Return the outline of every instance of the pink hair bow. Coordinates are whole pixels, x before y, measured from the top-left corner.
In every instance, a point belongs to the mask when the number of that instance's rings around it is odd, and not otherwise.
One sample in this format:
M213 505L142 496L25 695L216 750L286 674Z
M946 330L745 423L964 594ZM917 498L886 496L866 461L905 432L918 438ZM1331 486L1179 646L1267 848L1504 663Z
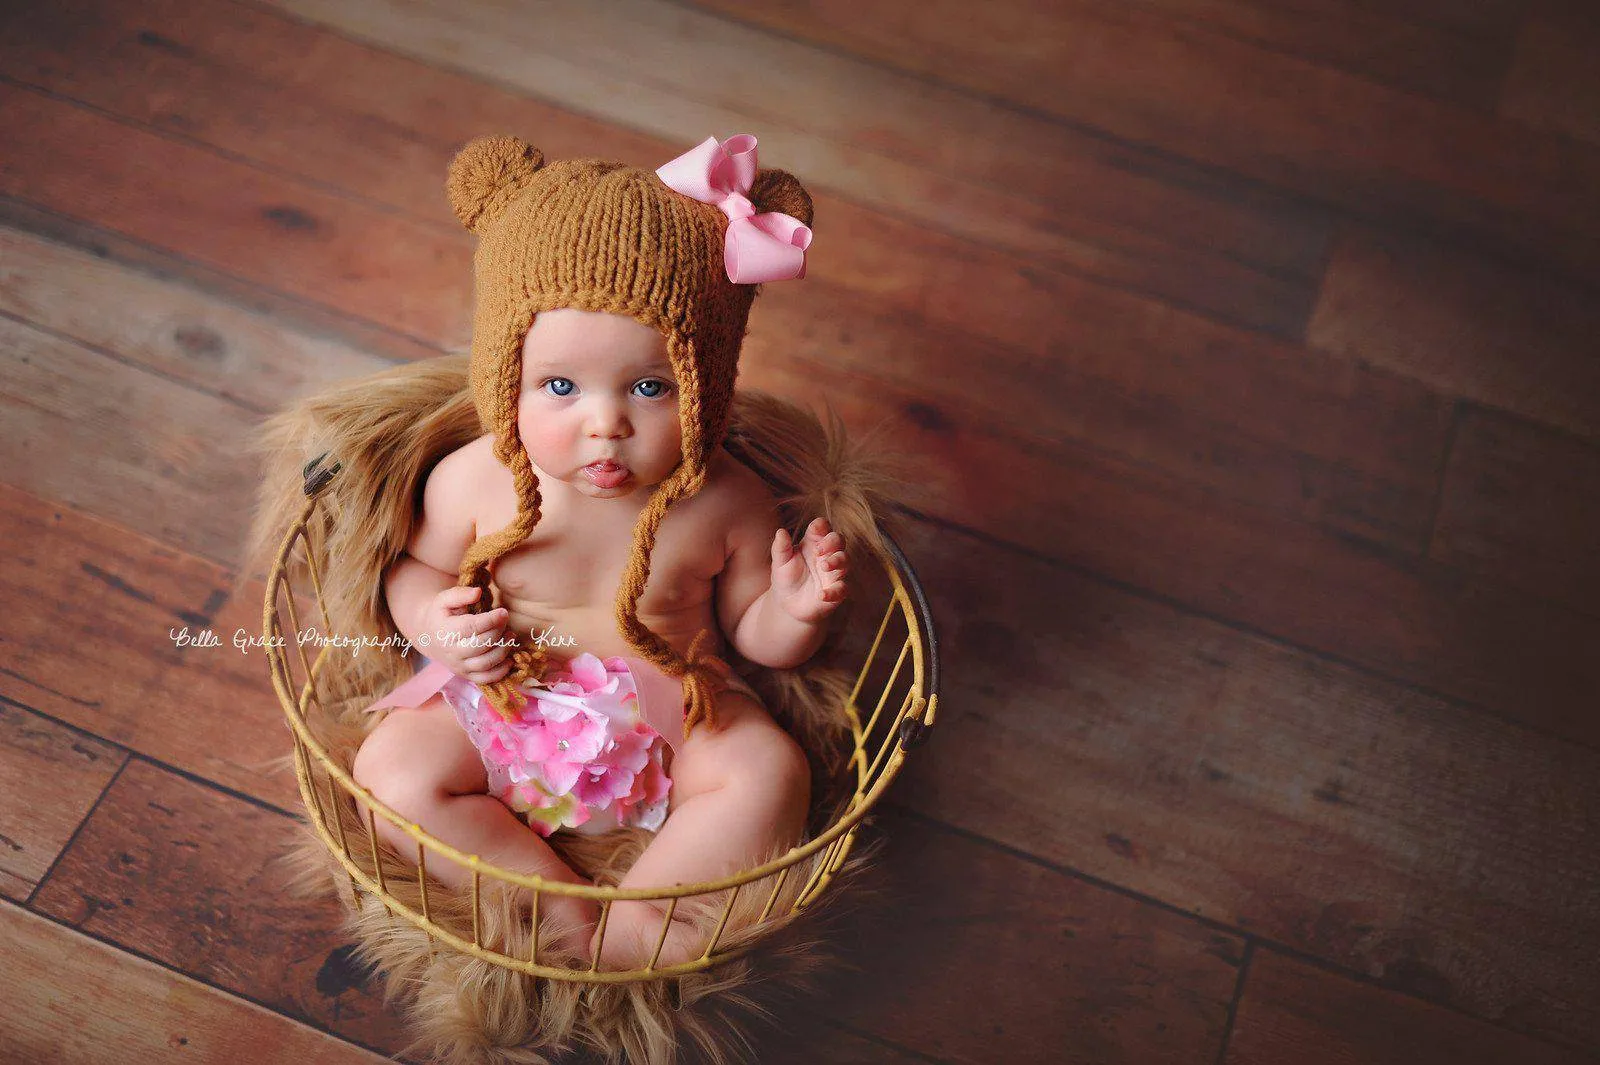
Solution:
M757 213L748 196L757 168L757 140L753 135L741 134L719 143L713 136L655 171L667 186L696 200L718 206L729 218L723 255L728 276L733 283L752 283L803 278L805 274L805 252L811 241L812 231L797 219L781 212Z

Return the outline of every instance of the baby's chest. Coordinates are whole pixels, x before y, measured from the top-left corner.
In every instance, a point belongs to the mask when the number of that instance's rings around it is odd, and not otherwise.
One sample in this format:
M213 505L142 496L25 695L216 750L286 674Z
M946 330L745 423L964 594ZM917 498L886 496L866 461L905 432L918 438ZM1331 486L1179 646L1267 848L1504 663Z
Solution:
M609 612L623 576L634 562L632 526L604 529L592 526L582 529L553 528L537 531L526 545L507 555L496 568L495 580L503 596L523 604L549 610L601 608ZM666 612L704 601L725 560L721 539L687 526L663 521L649 561L648 578L639 606L645 612Z

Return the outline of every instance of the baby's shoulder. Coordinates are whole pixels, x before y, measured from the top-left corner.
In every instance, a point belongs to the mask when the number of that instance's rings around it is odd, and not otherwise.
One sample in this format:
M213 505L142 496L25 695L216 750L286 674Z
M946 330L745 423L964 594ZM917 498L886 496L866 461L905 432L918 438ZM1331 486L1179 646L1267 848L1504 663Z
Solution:
M765 528L772 520L776 507L776 498L773 490L763 478L720 446L708 462L706 482L697 498L703 501L707 518L728 533L741 526L756 525Z
M512 485L511 472L499 463L493 452L494 436L486 434L447 454L437 462L428 475L424 491L425 507L431 508L434 503L453 508L469 508L473 501L493 497L496 489L510 490Z

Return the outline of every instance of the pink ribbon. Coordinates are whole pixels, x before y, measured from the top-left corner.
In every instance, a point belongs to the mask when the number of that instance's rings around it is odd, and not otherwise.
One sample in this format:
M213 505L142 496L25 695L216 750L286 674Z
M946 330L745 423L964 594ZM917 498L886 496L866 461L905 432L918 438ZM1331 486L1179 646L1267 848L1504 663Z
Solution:
M781 212L757 213L748 197L757 169L757 138L742 133L720 143L714 136L656 170L657 175L671 188L698 201L718 206L729 219L725 241L724 257L728 278L735 283L754 283L805 277L805 252L811 241L812 231L797 219Z

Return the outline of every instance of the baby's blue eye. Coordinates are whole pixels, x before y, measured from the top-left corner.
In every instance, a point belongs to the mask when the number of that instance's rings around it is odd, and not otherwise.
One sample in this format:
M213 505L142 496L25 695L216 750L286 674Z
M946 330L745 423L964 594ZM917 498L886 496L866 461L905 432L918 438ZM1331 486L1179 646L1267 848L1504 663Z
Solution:
M634 390L639 391L644 398L658 398L666 393L670 387L664 382L657 379L647 379L637 383Z
M570 395L575 386L569 379L561 378L553 378L545 383L545 389L555 396L562 397Z

